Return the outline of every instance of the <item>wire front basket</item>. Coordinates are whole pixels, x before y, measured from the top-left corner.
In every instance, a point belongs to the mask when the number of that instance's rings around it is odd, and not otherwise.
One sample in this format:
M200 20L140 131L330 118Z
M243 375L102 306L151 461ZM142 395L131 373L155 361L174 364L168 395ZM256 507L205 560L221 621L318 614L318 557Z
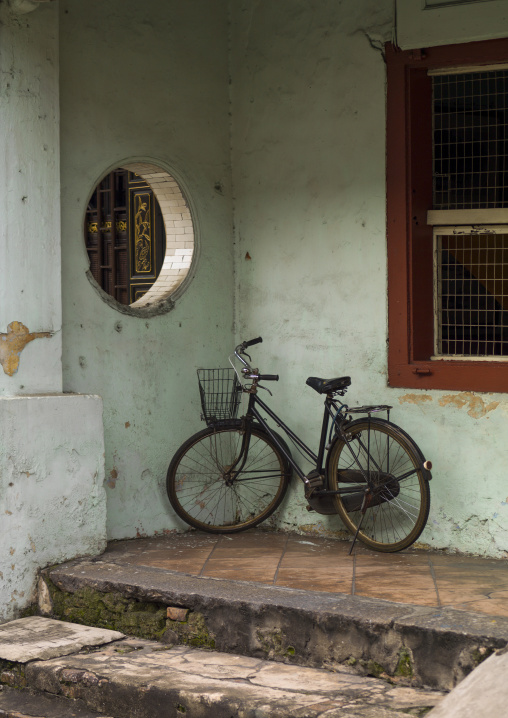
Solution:
M203 413L201 417L209 426L225 420L236 418L241 398L242 387L233 368L225 368L221 369L197 369L202 409Z

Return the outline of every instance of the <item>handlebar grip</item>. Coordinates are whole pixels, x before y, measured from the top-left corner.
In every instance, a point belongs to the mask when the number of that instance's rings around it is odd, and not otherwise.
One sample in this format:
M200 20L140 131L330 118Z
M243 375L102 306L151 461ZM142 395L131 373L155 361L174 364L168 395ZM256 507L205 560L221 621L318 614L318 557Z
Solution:
M257 338L244 342L243 345L244 347L248 347L254 345L263 341L261 337L257 337Z
M259 375L259 380L272 381L278 381L279 379L279 375L274 375L269 374L265 375Z

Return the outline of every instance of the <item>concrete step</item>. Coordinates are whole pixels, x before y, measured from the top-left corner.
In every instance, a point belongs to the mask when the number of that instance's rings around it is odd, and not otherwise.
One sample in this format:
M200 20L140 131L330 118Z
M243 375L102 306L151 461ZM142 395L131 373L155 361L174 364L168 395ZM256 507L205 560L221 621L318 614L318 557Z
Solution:
M118 563L109 559L78 560L47 570L40 585L40 607L43 613L67 620L114 629L143 638L154 639L277 661L292 665L339 670L352 667L360 674L405 680L413 686L426 686L440 690L450 690L488 656L508 644L508 619L446 608L417 606L342 594L307 591L239 581L197 577L158 568Z
M14 718L59 718L64 715L79 718L165 718L183 716L193 718L405 718L409 715L424 715L444 697L442 693L414 688L395 686L383 680L356 675L351 668L342 668L335 672L289 665L235 654L199 649L181 645L173 646L142 639L103 634L94 640L111 641L98 647L88 644L80 649L80 626L37 617L0 625L0 659L13 658L15 650L23 661L11 661L0 673L0 681L9 682L11 689L18 688L18 704L12 690L0 694L0 714ZM49 642L53 652L64 651L65 655L42 659L33 656L46 655ZM71 641L75 641L76 652L69 653Z
M491 718L505 718L507 714L508 694L508 686L506 680L508 672L508 650L505 648L490 657L479 666L441 702L428 714L434 718L477 718L482 715Z

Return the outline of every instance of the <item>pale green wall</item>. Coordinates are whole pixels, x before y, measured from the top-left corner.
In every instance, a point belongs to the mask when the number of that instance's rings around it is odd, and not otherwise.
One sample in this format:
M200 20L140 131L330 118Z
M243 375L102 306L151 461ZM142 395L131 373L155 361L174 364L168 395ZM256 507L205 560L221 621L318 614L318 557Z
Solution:
M115 538L158 532L178 526L165 495L165 473L173 452L188 435L201 428L195 367L223 362L232 344L233 304L227 54L227 3L191 0L183 3L123 0L60 0L62 210L64 389L97 393L103 397L109 536ZM100 175L122 161L135 158L155 160L179 179L191 202L200 252L194 279L171 312L145 320L121 314L102 301L85 276L88 263L83 241L83 223L86 201ZM213 188L223 184L222 193Z
M307 375L353 375L350 403L378 402L394 404L393 420L409 431L434 463L431 518L423 539L431 545L502 556L508 541L508 509L506 429L508 402L504 396L394 390L387 387L385 180L385 67L380 47L393 36L393 0L276 0L233 0L229 3L204 0L135 3L131 0L61 0L61 89L63 218L64 382L67 390L95 392L103 396L109 525L112 538L182 527L173 517L164 494L164 473L176 445L199 427L194 367L222 365L233 339L233 306L236 339L262 335L266 342L252 351L263 370L282 374L273 402L307 439L318 439L321 401L304 383ZM86 197L100 175L117 162L135 158L155 159L178 177L189 194L198 228L200 255L194 280L171 313L146 320L121 315L102 302L85 278L87 262L81 234ZM295 483L293 491L273 523L285 529L339 531L339 520L306 513L301 487ZM224 185L223 195L213 190L217 181Z
M320 425L321 401L305 383L306 376L353 376L348 398L351 404L379 402L394 404L393 419L411 433L434 464L431 516L422 540L434 546L501 556L508 547L507 421L508 405L505 395L473 395L434 391L394 390L387 387L387 289L385 212L385 67L378 43L391 38L393 1L349 0L340 3L294 0L254 3L246 1L233 4L233 121L232 160L235 203L237 299L237 335L243 338L262 334L266 343L252 350L263 371L280 372L281 380L274 390L277 408L311 441L317 441ZM338 519L306 512L301 487L295 483L295 489L274 522L286 529L336 531L341 528Z

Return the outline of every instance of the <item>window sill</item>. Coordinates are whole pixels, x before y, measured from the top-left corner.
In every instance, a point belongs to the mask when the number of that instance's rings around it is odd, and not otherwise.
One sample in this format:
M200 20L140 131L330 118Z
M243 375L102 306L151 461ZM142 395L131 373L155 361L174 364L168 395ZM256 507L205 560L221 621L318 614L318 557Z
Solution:
M492 392L498 393L508 392L508 360L504 361L455 360L432 360L400 364L393 363L389 365L389 386L393 387L461 391Z

